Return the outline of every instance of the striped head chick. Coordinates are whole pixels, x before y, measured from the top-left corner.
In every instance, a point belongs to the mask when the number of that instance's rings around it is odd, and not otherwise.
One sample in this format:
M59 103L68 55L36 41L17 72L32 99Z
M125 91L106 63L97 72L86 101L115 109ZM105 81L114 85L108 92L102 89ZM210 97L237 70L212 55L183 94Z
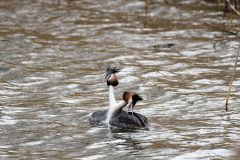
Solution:
M123 100L128 104L126 105L128 108L128 112L132 112L133 115L133 109L137 102L143 100L143 98L134 92L124 92L123 96Z

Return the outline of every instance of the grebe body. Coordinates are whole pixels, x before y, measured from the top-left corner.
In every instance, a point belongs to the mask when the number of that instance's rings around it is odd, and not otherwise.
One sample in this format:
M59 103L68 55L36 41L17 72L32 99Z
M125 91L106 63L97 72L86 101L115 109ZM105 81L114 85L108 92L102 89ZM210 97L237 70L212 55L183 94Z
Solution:
M127 112L122 110L117 116L111 118L109 122L109 125L114 127L123 128L130 128L128 129L137 128L143 128L148 129L149 127L149 123L147 118L141 114L133 112ZM102 125L106 124L106 122L107 114L108 110L101 110L103 111L98 111L93 113L90 118L90 123L93 125Z

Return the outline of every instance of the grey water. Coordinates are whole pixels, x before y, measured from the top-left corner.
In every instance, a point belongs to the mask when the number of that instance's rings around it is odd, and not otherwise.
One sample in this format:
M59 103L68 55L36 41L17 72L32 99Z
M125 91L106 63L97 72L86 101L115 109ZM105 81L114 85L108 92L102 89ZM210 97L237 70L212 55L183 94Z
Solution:
M237 69L229 102L229 112L225 112L225 100L239 42L239 37L225 33L205 24L206 22L215 24L224 23L239 24L239 20L223 17L223 13L217 11L218 5L209 1L188 0L170 1L158 0L153 2L147 14L145 1L109 0L96 1L92 0L55 0L50 1L42 0L28 0L16 1L0 1L0 152L0 159L79 159L84 160L107 159L204 159L231 159L239 148L240 136L240 91L240 85L239 66ZM136 104L135 111L147 116L152 126L149 131L141 130L128 131L120 130L112 130L107 127L89 125L88 118L94 111L106 109L108 104L108 89L104 81L105 66L112 64L121 67L121 72L117 75L120 83L115 89L116 99L121 100L123 91L133 91L142 96L144 100Z

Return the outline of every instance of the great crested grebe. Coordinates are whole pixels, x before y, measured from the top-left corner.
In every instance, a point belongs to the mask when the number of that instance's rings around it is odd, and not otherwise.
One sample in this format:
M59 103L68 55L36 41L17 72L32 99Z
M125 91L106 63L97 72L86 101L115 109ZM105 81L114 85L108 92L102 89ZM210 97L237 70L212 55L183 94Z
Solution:
M118 103L116 102L114 94L114 87L118 85L118 81L116 75L114 74L120 71L116 67L112 67L108 66L106 70L106 74L105 79L109 88L109 105L108 110L97 111L93 113L89 119L91 124L99 124L106 123L112 126L123 128L148 128L149 125L146 117L140 114L133 112L133 109L136 103L142 99L140 96L133 92L124 92L122 101ZM126 106L128 106L128 111L132 110L131 111L131 112L132 113L121 110Z
M115 98L114 91L114 87L118 85L119 84L116 76L115 73L117 73L121 70L116 67L112 67L108 66L106 70L105 80L107 83L109 90L108 97L109 105L107 110L97 111L92 114L89 120L90 120L90 123L94 124L98 124L105 123L110 120L108 119L107 121L107 115L108 115L112 112L115 105L117 104Z

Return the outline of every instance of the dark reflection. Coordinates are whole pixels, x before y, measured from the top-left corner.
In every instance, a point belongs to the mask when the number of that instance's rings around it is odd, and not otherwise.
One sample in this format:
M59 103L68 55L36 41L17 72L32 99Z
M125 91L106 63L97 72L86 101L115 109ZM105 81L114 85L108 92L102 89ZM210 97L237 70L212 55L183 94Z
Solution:
M111 132L114 133L120 133L118 132L123 133L136 133L142 131L149 131L149 127L148 129L130 129L120 128L110 127Z
M119 133L114 132L113 134L112 132L112 138L124 140L126 140L118 145L124 145L126 150L130 149L132 150L131 153L138 152L144 149L143 148L141 145L142 144L139 140L135 139L132 137L131 136L130 131L129 133L123 132L124 133L118 132Z

